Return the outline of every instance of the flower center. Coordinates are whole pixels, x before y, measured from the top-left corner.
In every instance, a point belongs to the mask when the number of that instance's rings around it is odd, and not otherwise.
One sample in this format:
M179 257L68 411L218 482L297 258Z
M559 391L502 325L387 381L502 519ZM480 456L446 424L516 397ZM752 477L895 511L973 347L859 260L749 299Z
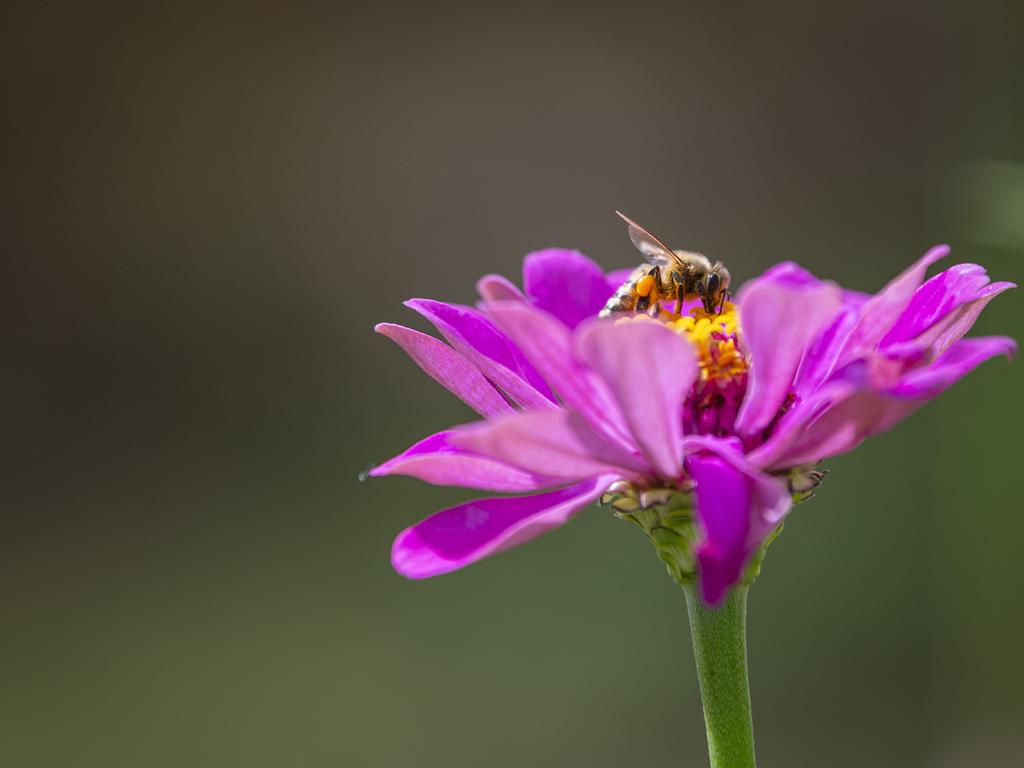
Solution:
M691 308L687 314L679 315L663 311L659 316L662 321L693 344L697 352L702 381L730 379L746 372L748 365L738 346L738 335L740 327L740 319L736 306L730 302L726 302L721 313L708 313L699 305Z
M730 380L747 372L748 364L738 346L738 336L740 332L740 319L738 310L732 302L726 302L721 313L709 313L699 304L690 308L684 315L661 309L656 318L646 314L626 315L617 322L642 321L660 321L692 343L697 353L701 381Z
M686 398L683 415L684 430L691 434L727 436L732 434L739 409L746 391L748 362L739 348L740 319L736 306L730 302L726 302L721 313L708 313L699 304L680 314L663 310L655 317L639 314L622 318L619 322L641 321L661 322L688 340L695 348L700 375Z

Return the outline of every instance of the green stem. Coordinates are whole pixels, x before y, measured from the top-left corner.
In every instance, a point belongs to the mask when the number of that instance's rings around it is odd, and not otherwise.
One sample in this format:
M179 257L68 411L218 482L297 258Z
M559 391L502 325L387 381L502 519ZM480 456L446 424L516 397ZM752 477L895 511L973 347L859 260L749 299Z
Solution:
M704 711L711 768L754 768L755 762L750 698L748 682L745 629L747 586L737 585L717 608L711 609L702 602L695 585L687 583L684 587Z

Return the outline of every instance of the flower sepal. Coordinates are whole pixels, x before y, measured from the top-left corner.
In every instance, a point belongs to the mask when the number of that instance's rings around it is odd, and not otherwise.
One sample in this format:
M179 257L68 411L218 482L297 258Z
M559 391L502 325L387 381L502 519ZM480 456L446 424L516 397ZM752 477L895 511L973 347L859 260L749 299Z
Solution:
M814 492L828 474L828 470L816 470L817 463L800 465L792 470L787 474L787 481L794 505L810 499L814 497Z
M828 470L815 470L816 464L808 464L793 469L786 475L793 506L797 505L814 497L814 492L828 474ZM760 574L761 567L769 547L782 532L786 521L782 521L766 536L757 551L752 555L745 569L741 583L748 588Z
M611 507L615 516L638 526L649 539L673 580L682 588L694 585L697 579L697 560L696 553L702 534L697 520L692 489L675 489L665 488L641 489L628 481L614 483L601 498L600 503ZM787 478L794 506L811 498L828 472L816 470L814 465L805 465L791 471ZM782 531L785 522L780 522L764 539L756 551L751 554L739 583L746 587L752 585L760 573L768 548Z
M695 550L700 533L696 524L692 493L686 490L666 489L639 489L628 483L615 483L601 499L601 503L610 505L617 517L637 525L649 539L673 580L680 586L693 585L696 579L696 563Z
M766 555L768 549L771 544L781 533L784 526L784 522L780 522L768 535L757 550L751 557L745 568L740 584L745 587L749 588L760 574L762 564ZM794 499L794 504L798 502Z

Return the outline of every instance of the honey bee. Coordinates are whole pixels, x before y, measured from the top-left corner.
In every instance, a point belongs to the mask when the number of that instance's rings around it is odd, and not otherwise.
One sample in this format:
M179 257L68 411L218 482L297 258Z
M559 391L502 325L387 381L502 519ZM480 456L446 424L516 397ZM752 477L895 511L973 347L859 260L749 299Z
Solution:
M677 301L681 304L686 299L700 298L706 312L720 314L729 297L730 273L721 262L711 263L707 257L699 253L672 250L644 228L620 212L615 212L627 223L630 240L646 258L648 263L638 267L609 300L598 316L605 317L624 312L644 313L657 308L661 301Z

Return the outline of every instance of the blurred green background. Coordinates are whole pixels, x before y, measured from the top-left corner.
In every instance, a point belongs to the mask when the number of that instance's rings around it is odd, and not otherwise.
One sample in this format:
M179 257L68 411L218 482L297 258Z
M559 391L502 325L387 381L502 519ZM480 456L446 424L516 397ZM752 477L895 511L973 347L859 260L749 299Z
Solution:
M0 764L7 766L702 766L707 758L683 600L641 534L597 508L531 545L429 583L410 583L390 571L389 546L399 529L470 494L401 478L358 483L357 474L426 434L473 416L371 329L376 321L419 322L399 302L412 295L471 302L476 277L492 270L517 278L522 254L545 245L577 246L610 269L637 261L613 209L626 211L672 242L726 260L738 282L787 257L852 287L873 291L935 242L951 242L956 260L982 262L997 279L1021 280L1024 238L1024 11L1011 2L734 3L344 4L30 4L4 11L4 349L0 564ZM816 500L796 510L751 595L751 672L760 762L764 766L1016 766L1024 752L1019 437L1024 431L1021 364L994 360L890 434L826 465L833 471ZM1018 294L991 304L974 332L1024 334Z

